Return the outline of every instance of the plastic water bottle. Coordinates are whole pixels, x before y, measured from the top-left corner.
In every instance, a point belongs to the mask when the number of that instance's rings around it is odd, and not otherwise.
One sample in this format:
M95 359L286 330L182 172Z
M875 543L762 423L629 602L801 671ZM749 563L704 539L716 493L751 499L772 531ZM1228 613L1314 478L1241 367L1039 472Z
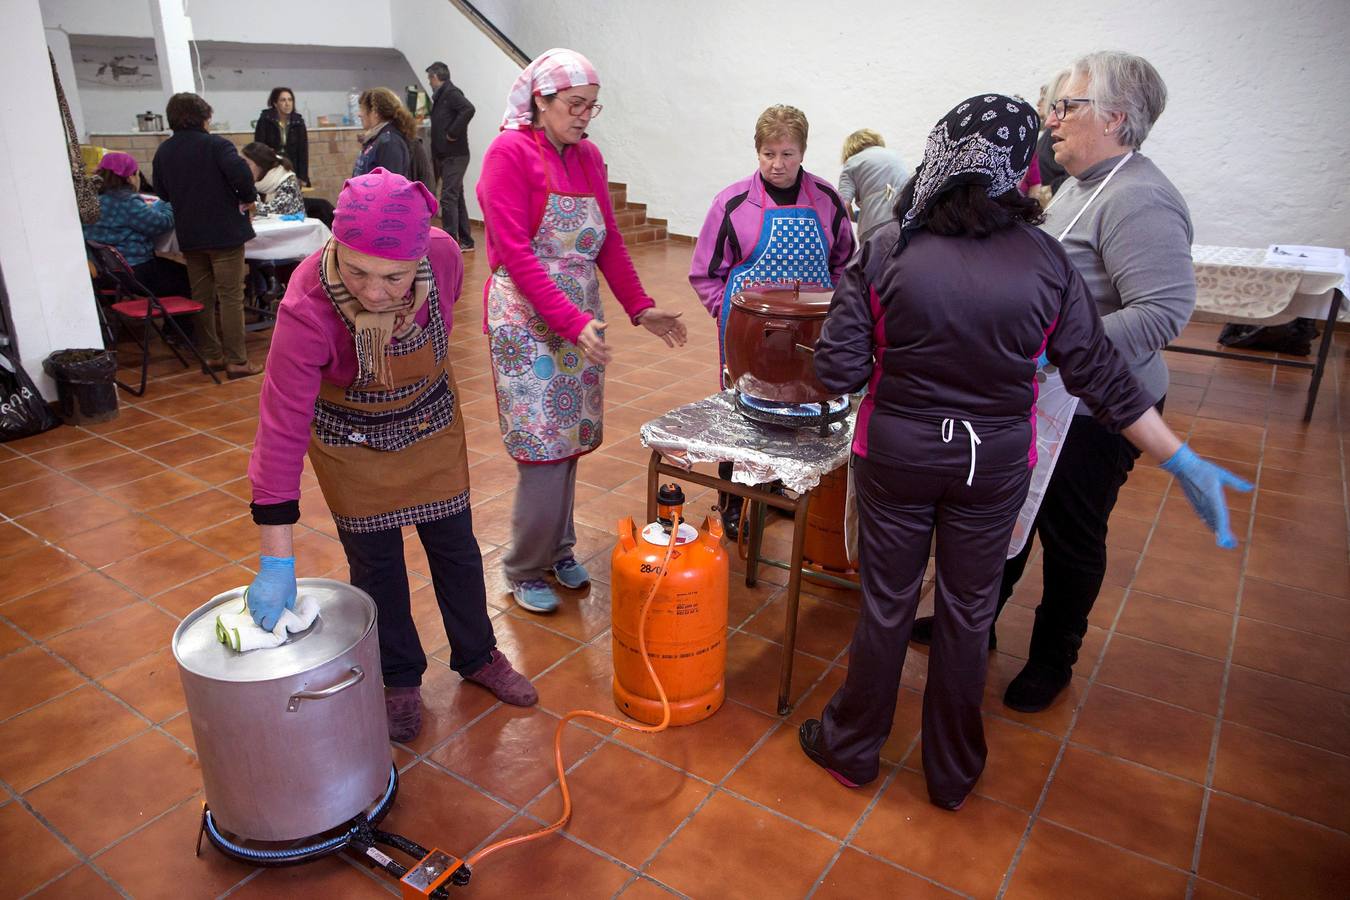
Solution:
M348 113L350 124L355 125L360 124L360 90L353 86L347 94Z

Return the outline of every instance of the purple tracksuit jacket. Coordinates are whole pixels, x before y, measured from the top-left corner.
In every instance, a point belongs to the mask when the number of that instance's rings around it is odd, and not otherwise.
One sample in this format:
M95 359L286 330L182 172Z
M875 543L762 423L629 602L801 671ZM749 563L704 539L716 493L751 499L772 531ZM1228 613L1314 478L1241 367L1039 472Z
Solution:
M765 190L757 171L722 190L714 200L698 237L691 265L689 279L704 306L714 318L718 318L729 273L755 246L759 238L763 209L776 206ZM803 170L797 205L809 206L814 209L825 231L831 277L837 286L845 266L856 248L852 227L843 203L835 189L825 180Z
M900 255L892 255L900 225L892 221L870 238L837 287L814 358L817 375L826 387L842 393L869 387L857 417L853 452L896 467L939 474L965 474L976 456L975 476L1035 465L1036 360L1044 352L1060 370L1066 385L1105 426L1117 430L1134 422L1151 404L1108 339L1085 284L1054 237L1022 223L984 238L944 237L918 230ZM943 420L954 419L956 433L942 440ZM980 442L977 448L968 440L964 422L969 422Z

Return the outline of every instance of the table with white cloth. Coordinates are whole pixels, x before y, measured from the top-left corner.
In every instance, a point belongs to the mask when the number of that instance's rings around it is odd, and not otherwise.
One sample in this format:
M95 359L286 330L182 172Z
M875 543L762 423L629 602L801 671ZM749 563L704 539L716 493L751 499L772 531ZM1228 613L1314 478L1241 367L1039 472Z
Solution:
M780 716L791 711L790 693L810 491L828 474L848 462L856 405L845 420L823 427L785 428L758 424L738 412L732 391L725 391L678 408L641 426L639 439L652 450L648 470L647 521L656 521L657 493L662 474L758 502L761 513L766 506L780 509L794 517L790 559L783 561L762 558L761 551L763 515L749 534L746 585L755 586L759 564L773 565L789 571L778 707ZM695 464L733 462L733 473L730 480L691 471ZM813 572L812 576L852 588L856 585ZM766 486L780 480L786 492L777 494ZM742 518L742 528L749 528L748 509Z
M1193 321L1226 322L1263 325L1279 324L1299 317L1322 318L1323 330L1315 362L1309 362L1202 348L1169 345L1166 349L1175 352L1267 363L1272 365L1308 369L1312 371L1304 418L1310 421L1330 348L1334 327L1344 302L1345 272L1336 270L1309 268L1293 258L1288 262L1272 262L1266 249L1193 245L1192 250L1197 286L1197 300Z
M319 219L285 220L270 216L252 219L255 236L244 245L245 259L278 261L302 259L322 248L331 236L329 228ZM180 254L176 232L170 230L156 240L155 249L158 254Z

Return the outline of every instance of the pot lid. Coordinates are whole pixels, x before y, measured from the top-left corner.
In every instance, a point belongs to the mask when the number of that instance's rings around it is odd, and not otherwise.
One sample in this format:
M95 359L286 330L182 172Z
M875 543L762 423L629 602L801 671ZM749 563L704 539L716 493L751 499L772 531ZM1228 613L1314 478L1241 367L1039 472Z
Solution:
M375 626L376 614L374 603L366 593L344 582L321 578L299 578L297 582L299 596L311 596L320 606L319 616L308 630L289 636L288 641L278 647L238 653L220 642L215 632L217 615L223 612L239 612L243 605L244 586L218 595L185 618L174 632L173 651L178 664L187 671L206 678L232 682L254 682L284 678L306 672L345 654Z
M833 295L833 290L817 287L797 289L788 288L762 288L737 292L732 298L732 304L749 312L764 315L799 318L822 318L827 314Z

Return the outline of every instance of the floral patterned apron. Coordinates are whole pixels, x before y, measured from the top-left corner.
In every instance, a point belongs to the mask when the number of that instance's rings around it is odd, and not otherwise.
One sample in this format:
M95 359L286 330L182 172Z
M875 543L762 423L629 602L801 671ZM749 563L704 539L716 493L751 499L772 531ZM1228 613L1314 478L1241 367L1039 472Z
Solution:
M604 366L588 365L581 350L551 330L502 267L493 273L487 297L487 323L500 426L507 451L517 461L530 463L561 462L597 449L602 440ZM599 323L604 320L596 260L606 237L606 225L595 195L555 192L550 187L541 221L532 242L532 250L556 286L581 310L591 314Z

